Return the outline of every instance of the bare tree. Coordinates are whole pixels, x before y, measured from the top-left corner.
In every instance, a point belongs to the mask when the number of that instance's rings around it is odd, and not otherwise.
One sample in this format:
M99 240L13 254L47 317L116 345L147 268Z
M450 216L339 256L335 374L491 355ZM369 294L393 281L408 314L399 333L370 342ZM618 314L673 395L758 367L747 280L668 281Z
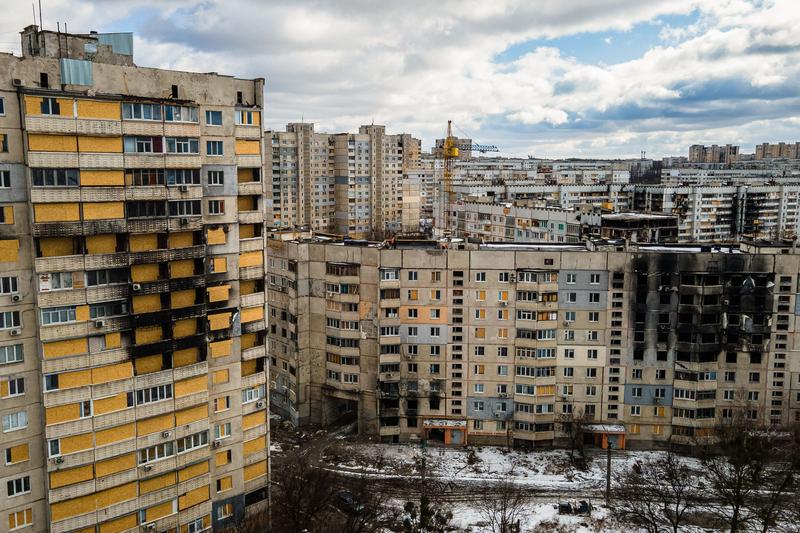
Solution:
M248 509L247 511L237 515L233 521L225 526L223 530L226 533L263 533L270 530L269 519L269 513L267 505L263 504L256 509Z
M520 533L520 519L524 512L529 499L524 490L511 480L506 479L497 484L492 486L487 490L491 493L476 502L478 513L489 523L492 533ZM507 476L512 476L511 472Z
M584 469L586 465L586 460L584 448L584 430L586 425L589 420L582 410L576 410L574 407L570 412L560 415L558 419L561 430L566 436L568 440L570 449L570 460L572 464Z
M652 533L659 533L670 531L677 533L685 523L695 504L695 472L675 453L671 449L661 455L636 464L622 473L617 479L617 487L613 495L616 503L615 511L623 519L645 528Z
M797 499L797 493L800 487L800 434L797 429L793 431L783 431L768 433L761 433L763 453L769 461L764 470L759 490L746 504L749 511L753 514L761 532L765 533L784 524L794 528L793 531L800 531L800 506Z
M749 527L758 519L757 514L751 509L750 502L757 498L769 471L768 467L773 444L757 426L755 422L746 417L746 409L736 409L734 416L715 428L716 445L707 447L703 452L701 458L704 486L707 495L717 503L711 507L719 519L725 522L733 533Z
M384 530L397 522L399 517L399 511L391 505L390 496L385 492L376 487L374 481L367 474L362 474L354 478L350 479L348 485L348 491L352 496L357 508L344 510L335 530L344 533L376 533Z
M429 476L429 467L428 459L424 454L415 460L415 466L419 476L417 481L420 492L419 504L413 501L407 501L403 508L400 531L404 533L443 533L449 530L453 512L438 503L433 496L444 491L444 487Z
M285 459L273 478L276 483L273 499L273 530L290 533L300 533L306 530L314 532L317 523L330 513L330 504L334 495L333 474L327 470L312 466L306 457L296 455Z

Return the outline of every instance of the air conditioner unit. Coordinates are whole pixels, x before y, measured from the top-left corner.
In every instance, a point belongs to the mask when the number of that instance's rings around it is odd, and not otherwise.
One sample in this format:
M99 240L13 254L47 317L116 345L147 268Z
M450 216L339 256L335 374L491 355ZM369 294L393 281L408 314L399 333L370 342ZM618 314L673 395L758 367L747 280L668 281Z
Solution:
M21 335L21 329L20 329L16 328L18 329L13 329L9 332L11 336L17 336Z
M497 418L502 418L504 414L505 413L497 412L495 414L494 412L494 417Z
M61 464L64 462L64 458L59 456L60 457L56 457L53 459L53 463L57 464Z
M104 320L96 320L94 324L96 328L101 328L106 326L106 321Z
M188 225L189 221L189 219L185 217L181 218L180 219L180 224L183 225Z
M260 401L256 402L256 407L258 408L262 408L264 407L264 403L263 401Z
M220 447L221 443L220 441L216 440L212 442L212 446L213 448L217 448Z
M517 278L515 274L511 274L509 277L509 282L511 283L515 283L517 280Z
M171 433L170 431L163 431L161 434L161 435L163 438L167 438L170 437Z
M132 290L136 292L141 291L142 288L140 283L133 283L132 286Z
M15 78L12 81L12 85L16 87L18 87L23 86L23 82L21 79Z
M22 296L19 294L15 294L11 295L11 301L14 302L19 302L22 300Z
M189 186L187 185L181 185L180 187L180 191L186 193L184 192L189 192Z
M508 302L506 301L500 301L499 304L500 307L506 307L508 304Z
M152 470L152 466L150 465L146 465L142 467L144 471L148 472Z
M508 398L508 394L506 393L499 393L498 396L500 398Z
M156 528L156 524L154 523L147 523L149 524L145 524L144 527L146 531L154 531Z

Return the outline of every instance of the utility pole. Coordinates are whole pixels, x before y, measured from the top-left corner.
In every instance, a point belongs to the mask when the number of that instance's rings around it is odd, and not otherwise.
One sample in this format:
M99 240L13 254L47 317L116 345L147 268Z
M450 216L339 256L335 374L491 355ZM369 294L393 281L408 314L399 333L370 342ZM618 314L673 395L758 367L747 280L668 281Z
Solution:
M605 503L608 508L610 501L611 474L611 460L612 440L607 438L607 463L606 480L605 499Z

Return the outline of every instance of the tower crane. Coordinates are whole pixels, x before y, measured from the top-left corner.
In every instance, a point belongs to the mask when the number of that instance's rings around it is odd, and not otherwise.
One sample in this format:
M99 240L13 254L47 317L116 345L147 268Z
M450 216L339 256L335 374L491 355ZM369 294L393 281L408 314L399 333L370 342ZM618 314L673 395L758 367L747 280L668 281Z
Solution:
M481 153L494 152L499 152L498 147L494 145L478 144L459 139L452 134L452 120L448 120L446 136L442 147L443 167L442 192L440 200L440 220L443 232L447 232L449 225L449 217L447 214L450 205L454 202L455 198L452 181L454 160L458 157L461 150L466 151L476 151Z

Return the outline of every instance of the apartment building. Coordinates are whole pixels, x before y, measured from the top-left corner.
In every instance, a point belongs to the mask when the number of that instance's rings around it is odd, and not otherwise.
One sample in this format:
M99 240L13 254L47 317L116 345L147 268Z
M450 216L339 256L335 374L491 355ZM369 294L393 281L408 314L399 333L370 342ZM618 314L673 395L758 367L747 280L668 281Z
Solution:
M779 427L800 420L800 380L795 308L800 257L793 245L725 247L641 246L626 248L597 241L586 245L461 245L449 249L435 243L410 243L394 248L307 239L301 242L272 240L268 242L271 388L273 406L298 423L329 423L347 414L357 414L360 430L391 442L427 439L452 444L468 442L538 446L565 441L564 422L580 420L589 439L601 446L613 433L624 446L658 446L668 441L691 444L706 437L715 424L743 409L755 422Z
M269 132L271 161L272 187L269 191L273 214L272 225L281 228L308 227L317 231L332 232L359 238L403 232L409 221L419 221L419 187L406 183L408 173L419 168L420 152L420 141L407 134L387 135L384 126L373 125L361 126L358 134L337 134L315 133L313 124L288 124L285 132ZM416 194L416 198L404 197L404 189L407 194Z
M265 360L264 236L261 111L264 80L136 67L131 34L63 34L28 26L22 33L22 57L0 53L0 212L0 383L3 453L0 531L170 531L189 533L219 528L268 499L267 366Z
M728 144L721 146L715 144L710 146L706 146L697 144L689 147L688 163L715 163L730 164L738 160L739 156L739 146Z
M450 220L448 227L453 237L478 239L488 242L552 242L556 243L577 242L581 241L581 221L578 211L571 209L540 207L529 207L512 203L493 203L485 201L465 200L451 205L449 210Z
M789 143L782 142L778 143L764 143L755 146L755 159L757 160L781 158L792 159L798 159L798 154L800 154L800 143Z

